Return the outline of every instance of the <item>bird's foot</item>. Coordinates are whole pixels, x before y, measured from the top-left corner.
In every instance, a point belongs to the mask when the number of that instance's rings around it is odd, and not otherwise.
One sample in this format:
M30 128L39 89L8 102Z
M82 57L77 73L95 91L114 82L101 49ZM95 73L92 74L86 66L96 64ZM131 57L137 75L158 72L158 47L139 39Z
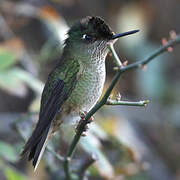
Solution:
M82 132L82 136L86 136L86 133L89 128L88 125L89 124L92 122L93 122L94 118L93 116L89 119L88 120L85 118L87 114L87 112L85 111L81 111L80 114L80 118L81 118L79 122L78 123L77 127L76 128L76 133L81 132Z
M80 115L81 120L85 120L85 118L88 112L86 111L80 111L79 115ZM87 120L86 119L87 123L91 123L94 119L93 115L92 117L91 115L90 119Z

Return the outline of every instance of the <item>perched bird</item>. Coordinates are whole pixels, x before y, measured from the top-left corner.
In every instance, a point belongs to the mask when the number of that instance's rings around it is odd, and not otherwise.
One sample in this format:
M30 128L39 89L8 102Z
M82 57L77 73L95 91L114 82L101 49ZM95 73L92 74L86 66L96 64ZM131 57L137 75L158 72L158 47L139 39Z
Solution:
M106 77L105 66L105 59L109 51L108 45L115 42L117 38L137 32L136 30L118 34L113 33L107 24L100 17L87 17L82 19L73 25L68 32L68 37L65 42L63 53L57 65L49 75L42 94L39 120L31 136L25 145L21 154L23 156L28 153L29 160L32 160L34 168L36 169L39 163L46 146L48 140L52 135L53 133L57 131L61 123L74 120L74 121L78 120L79 112L82 111L89 111L96 103L101 95Z

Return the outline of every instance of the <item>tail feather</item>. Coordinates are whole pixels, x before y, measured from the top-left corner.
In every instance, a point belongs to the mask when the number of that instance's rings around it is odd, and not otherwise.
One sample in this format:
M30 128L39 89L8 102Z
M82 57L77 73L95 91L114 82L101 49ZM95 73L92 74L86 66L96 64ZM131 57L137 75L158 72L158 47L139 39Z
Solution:
M30 153L28 154L28 158L29 162L31 160L33 161L34 171L36 170L46 146L51 133L51 130L50 125L47 127L46 127L38 141L37 142L36 134L35 136L34 132L26 144L21 154L21 156L25 156L25 154Z
M44 131L46 132L44 132L42 137L40 141L36 147L36 149L33 157L33 161L34 171L36 170L39 163L43 154L49 138L51 133L50 132L49 128Z

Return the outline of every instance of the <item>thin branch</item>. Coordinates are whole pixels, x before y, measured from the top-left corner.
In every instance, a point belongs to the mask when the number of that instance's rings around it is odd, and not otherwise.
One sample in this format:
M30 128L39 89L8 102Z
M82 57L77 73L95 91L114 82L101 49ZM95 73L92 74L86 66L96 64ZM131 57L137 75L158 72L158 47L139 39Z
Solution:
M141 106L145 107L149 102L149 100L145 100L137 102L122 101L120 101L108 99L106 103L106 105L116 105L131 106Z
M76 129L77 129L76 133L72 142L65 156L64 162L63 166L64 164L64 169L66 177L69 180L73 179L72 178L69 167L69 163L73 154L73 153L75 150L76 146L79 141L80 138L82 134L86 129L87 123L88 125L91 121L90 118L91 120L91 115L88 120L87 118L86 120L86 115L83 119L82 117L81 120L80 120L78 125Z
M115 64L119 67L123 66L123 65L116 52L112 43L108 45L110 46L109 47L110 51L112 54L114 58Z
M69 169L69 165L70 157L69 159L67 155L65 158L65 160L63 166L64 167L65 175L66 179L71 180L72 180L72 175Z
M156 50L148 56L142 60L135 62L137 63L130 64L124 67L121 67L120 70L122 72L126 72L132 69L133 69L137 68L142 67L142 66L147 64L151 61L156 57L164 52L167 52L168 47L173 47L178 44L180 43L180 35L177 35L177 37L175 39L168 41L166 45L162 46Z
M75 135L69 148L68 149L65 159L64 166L66 177L69 180L71 180L71 173L69 169L69 162L75 150L77 143L78 143L81 136L84 131L86 126L89 122L89 119L104 105L105 105L111 93L119 78L123 73L136 68L142 67L142 66L147 64L148 63L156 57L164 52L166 52L168 47L172 47L180 43L180 35L178 35L175 40L170 40L166 45L162 46L156 50L151 54L144 59L132 64L126 66L122 66L122 63L119 64L120 66L119 70L116 73L110 85L106 91L104 95L100 101L87 113L83 121L80 121L79 128ZM119 58L117 58L117 54L113 52L110 44L110 50L113 54L114 58L116 58L116 62L119 62Z

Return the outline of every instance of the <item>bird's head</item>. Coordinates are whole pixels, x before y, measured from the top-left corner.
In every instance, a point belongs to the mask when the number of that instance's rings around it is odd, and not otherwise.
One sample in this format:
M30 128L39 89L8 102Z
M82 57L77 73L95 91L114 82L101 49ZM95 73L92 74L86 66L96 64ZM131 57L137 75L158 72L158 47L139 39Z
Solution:
M111 29L105 22L104 20L99 17L95 17L87 16L87 17L80 20L72 26L68 32L68 37L65 42L66 46L64 48L70 50L74 56L75 56L81 61L86 61L86 63L97 63L101 61L104 61L109 49L108 47L109 43L113 43L120 37L131 34L132 34L138 31L130 31L125 33L119 34L115 34Z

